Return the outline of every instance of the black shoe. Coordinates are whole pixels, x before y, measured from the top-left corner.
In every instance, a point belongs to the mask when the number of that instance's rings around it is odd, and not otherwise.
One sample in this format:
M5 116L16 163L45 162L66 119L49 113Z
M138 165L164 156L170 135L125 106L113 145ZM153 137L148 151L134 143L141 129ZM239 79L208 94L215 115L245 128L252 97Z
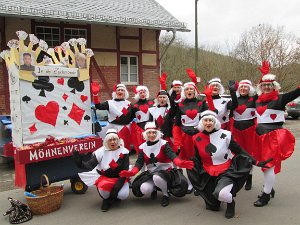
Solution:
M229 219L234 217L235 213L235 202L233 199L231 203L227 203L227 208L225 213L225 217Z
M252 186L252 175L249 175L246 182L245 186L245 190L251 190Z
M111 203L110 204L110 200L106 199L103 199L102 206L101 207L101 211L104 212L108 211L110 207Z
M275 197L275 191L272 187L272 189L270 193L270 197L273 198ZM263 193L263 192L257 196L259 197L257 198L261 198L261 197Z
M254 201L254 206L257 207L262 207L266 205L267 205L270 200L270 194L267 194L263 192L260 198L255 202Z
M191 189L186 191L186 194L191 194L193 192L193 188Z
M220 207L212 206L206 203L206 209L208 210L215 211L219 211L220 209Z
M157 190L154 190L151 194L151 198L150 196L151 200L155 200L157 197Z
M161 206L165 207L169 205L169 197L165 195L162 197L161 204Z
M199 196L200 195L200 191L199 191L195 189L194 190L194 194L195 196Z

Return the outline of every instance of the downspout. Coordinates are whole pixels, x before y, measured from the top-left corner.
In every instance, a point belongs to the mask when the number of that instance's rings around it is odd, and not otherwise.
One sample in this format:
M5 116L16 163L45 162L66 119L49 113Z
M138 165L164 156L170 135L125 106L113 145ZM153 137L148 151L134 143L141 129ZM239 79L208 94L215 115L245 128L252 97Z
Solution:
M167 51L171 45L174 41L176 37L176 30L172 30L173 35L172 38L169 43L164 50L159 59L160 65L160 75L161 73L161 61L165 55Z

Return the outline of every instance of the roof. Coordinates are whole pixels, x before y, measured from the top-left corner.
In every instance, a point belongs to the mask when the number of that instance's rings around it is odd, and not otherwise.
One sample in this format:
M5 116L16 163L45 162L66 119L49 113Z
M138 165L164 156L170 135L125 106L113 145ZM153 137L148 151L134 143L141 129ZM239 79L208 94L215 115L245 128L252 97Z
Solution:
M0 5L0 16L11 16L26 17L40 19L53 19L63 21L73 21L89 23L96 23L108 25L132 27L140 27L152 29L166 30L189 31L185 23L179 21L154 0L13 0L1 0Z

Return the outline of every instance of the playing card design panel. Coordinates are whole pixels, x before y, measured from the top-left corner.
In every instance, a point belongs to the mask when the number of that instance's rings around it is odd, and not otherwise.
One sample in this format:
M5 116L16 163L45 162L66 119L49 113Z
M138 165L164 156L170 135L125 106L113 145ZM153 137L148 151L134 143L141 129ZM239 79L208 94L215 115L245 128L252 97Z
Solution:
M80 81L80 86L74 93L74 86L70 87L68 84L69 79L73 79L74 78L58 77L48 77L42 81L44 82L31 82L20 80L20 97L26 101L21 100L22 116L23 144L31 144L37 142L43 142L49 134L58 139L63 138L91 134L92 132L92 123L90 119L91 113L90 85L88 80ZM36 84L40 84L38 89ZM71 84L75 84L73 80Z

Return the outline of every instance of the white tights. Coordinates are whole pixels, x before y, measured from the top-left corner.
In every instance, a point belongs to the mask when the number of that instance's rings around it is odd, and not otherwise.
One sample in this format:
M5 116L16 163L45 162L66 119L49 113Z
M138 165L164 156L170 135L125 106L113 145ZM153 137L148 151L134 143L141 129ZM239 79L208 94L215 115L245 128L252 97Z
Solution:
M153 179L145 182L141 185L140 190L145 196L150 195L153 191L155 186L159 188L160 188L164 195L168 196L167 182L161 177L157 175L153 175Z
M219 193L218 200L222 202L231 203L232 201L232 196L231 192L233 185L234 184L229 184L231 185L228 185L221 189L221 191Z
M275 176L274 167L270 168L264 171L264 186L263 190L266 194L270 194L275 182Z
M128 198L129 194L129 184L126 182L123 186L118 193L117 198L121 200L124 200ZM98 189L98 190L100 194L103 198L104 199L108 199L110 196L110 192L101 190Z

